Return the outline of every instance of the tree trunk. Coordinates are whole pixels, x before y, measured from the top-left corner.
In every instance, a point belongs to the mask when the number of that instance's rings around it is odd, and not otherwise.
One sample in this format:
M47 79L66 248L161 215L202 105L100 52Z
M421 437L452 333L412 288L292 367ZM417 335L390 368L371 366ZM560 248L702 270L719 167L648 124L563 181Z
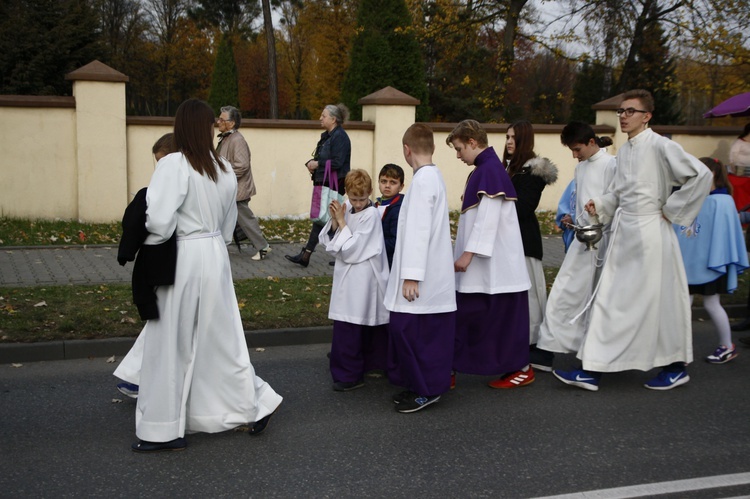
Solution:
M506 108L505 103L506 89L510 84L510 75L513 65L515 57L515 40L517 36L518 22L521 12L528 0L509 0L506 12L502 46L501 44L498 64L497 97L496 102L500 105L504 113Z
M270 0L262 0L262 6L267 45L268 65L269 85L270 119L279 119L278 102L278 89L275 39L271 14Z

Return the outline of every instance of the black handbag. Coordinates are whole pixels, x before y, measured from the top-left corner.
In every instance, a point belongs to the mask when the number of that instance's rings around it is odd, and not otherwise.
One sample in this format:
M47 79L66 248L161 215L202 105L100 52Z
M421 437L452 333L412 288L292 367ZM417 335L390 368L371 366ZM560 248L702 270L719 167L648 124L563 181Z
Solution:
M239 225L240 224L236 224L233 234L233 239L238 248L238 249L241 253L241 247L240 242L244 240L247 240L249 238L247 236Z

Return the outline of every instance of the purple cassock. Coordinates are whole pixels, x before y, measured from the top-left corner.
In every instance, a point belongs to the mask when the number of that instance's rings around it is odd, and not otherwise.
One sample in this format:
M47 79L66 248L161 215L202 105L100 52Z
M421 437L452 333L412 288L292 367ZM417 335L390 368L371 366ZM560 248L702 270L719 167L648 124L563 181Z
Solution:
M370 326L354 324L341 321L334 321L330 360L330 370L334 382L357 382L363 378L364 373L375 370L385 370L387 366L388 340L388 332L387 325Z
M437 396L450 390L451 364L453 356L453 346L456 315L452 312L429 314L415 314L391 312L389 325L388 372L389 381L395 385L404 387L422 396Z
M453 369L459 372L480 375L497 375L522 369L529 363L529 322L528 291L492 294L476 292L469 293L457 292L456 333L455 339ZM517 197L514 186L501 161L492 147L488 147L475 158L475 168L469 176L463 197L462 214L472 209L477 209L482 196L501 197L512 203ZM514 227L500 227L498 237L517 237L520 243L520 230L514 221ZM490 259L506 259L507 255L494 252ZM519 247L522 253L522 242Z

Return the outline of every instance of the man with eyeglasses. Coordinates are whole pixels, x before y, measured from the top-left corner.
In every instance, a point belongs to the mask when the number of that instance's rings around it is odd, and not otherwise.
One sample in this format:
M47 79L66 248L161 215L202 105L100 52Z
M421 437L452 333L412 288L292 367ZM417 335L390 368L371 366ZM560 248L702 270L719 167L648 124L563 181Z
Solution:
M572 371L553 371L556 377L567 384L592 391L598 390L601 373L629 370L647 371L662 366L661 372L643 385L648 389L668 390L689 382L686 365L693 360L692 343L691 312L687 281L680 250L672 224L691 226L712 186L712 173L696 158L686 153L680 145L653 132L648 126L654 110L653 98L647 90L632 90L625 93L618 114L621 128L628 136L628 141L618 151L615 177L604 195L589 200L584 207L591 215L598 215L604 224L612 220L610 244L602 269L599 283L590 302L589 325L578 356L583 368ZM681 188L672 193L674 186Z
M231 164L237 178L237 204L238 212L237 223L252 244L258 251L251 258L256 261L264 259L270 250L270 246L264 237L258 221L249 206L249 201L256 193L251 167L251 154L247 142L238 130L241 123L241 115L239 110L232 106L221 107L221 113L216 122L220 132L217 153L228 160Z

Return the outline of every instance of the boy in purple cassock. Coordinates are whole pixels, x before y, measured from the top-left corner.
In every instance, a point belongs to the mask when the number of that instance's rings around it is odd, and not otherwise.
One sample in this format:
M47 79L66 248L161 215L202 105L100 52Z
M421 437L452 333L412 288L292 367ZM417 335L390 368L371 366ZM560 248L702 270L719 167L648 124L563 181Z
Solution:
M509 176L494 149L489 147L486 132L476 120L464 120L447 136L446 143L454 148L458 159L475 167L467 179L454 251L457 311L455 349L453 367L455 371L479 375L504 375L488 384L494 388L513 388L529 384L534 381L533 369L528 367L529 351L528 346L529 312L527 291L531 286L524 259L524 250L515 206L516 192Z
M384 302L390 312L388 366L388 376L391 383L407 389L393 397L397 412L409 413L418 411L438 401L443 393L449 390L455 328L455 285L446 188L440 171L431 159L435 147L432 129L423 124L413 124L404 134L402 141L405 160L413 169L414 175L400 211L392 266Z

